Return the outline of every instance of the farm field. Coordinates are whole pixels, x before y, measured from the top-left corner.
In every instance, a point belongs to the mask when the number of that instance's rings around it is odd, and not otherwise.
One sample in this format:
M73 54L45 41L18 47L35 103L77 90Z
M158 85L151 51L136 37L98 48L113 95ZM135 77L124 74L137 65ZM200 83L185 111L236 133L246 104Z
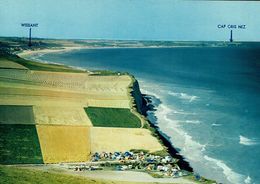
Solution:
M105 150L109 152L120 151L124 152L133 149L141 149L148 150L152 152L163 150L162 146L155 137L152 136L150 131L148 129L138 128L113 128L95 127L91 127L91 151L94 152L101 152Z
M36 124L47 125L74 125L72 126L79 125L92 126L92 124L90 120L86 114L83 108L84 107L72 106L34 106L33 109L35 116L35 118Z
M0 163L3 164L7 164L30 163L43 163L41 151L37 134L36 129L34 125L22 125L0 124Z
M48 98L55 98L71 102L75 101L83 106L94 105L92 106L129 108L129 100L128 87L131 82L131 78L127 76L90 76L87 74L77 73L79 74L71 73L53 72L31 71L26 71L5 69L1 69L0 76L0 94L5 101L5 97L13 97L8 99L11 101L18 101L25 98L31 98L30 103L33 105L41 105L41 103L48 103ZM40 104L34 101L34 99L39 99ZM4 103L9 104L13 102L3 101ZM25 99L23 103L28 103L28 99ZM17 99L17 94L20 97ZM47 100L43 100L44 97ZM21 99L21 95L23 95Z
M135 128L140 128L141 126L141 122L139 118L130 111L130 109L120 108L110 108L90 107L86 107L85 110L92 122L93 126L102 127L116 127Z
M85 161L89 160L90 152L90 132L89 127L77 126L56 126L40 125L36 125L43 157L44 163L48 163L71 162L78 162Z
M0 105L0 124L35 124L34 120L34 116L32 106L18 105Z
M21 69L4 67L0 67L0 128L1 132L0 139L0 163L43 163L75 162L88 161L90 158L90 154L96 151L126 151L132 149L145 149L153 151L158 151L163 149L157 139L151 135L150 131L142 128L142 123L140 118L132 108L133 98L130 93L133 80L131 76L123 74L121 75L93 75L87 72L67 72L62 72L62 66L50 65L28 61L15 56L10 57L8 56L7 60L23 64L26 62L26 66L30 69ZM60 68L57 72L55 67ZM53 67L49 71L48 67Z

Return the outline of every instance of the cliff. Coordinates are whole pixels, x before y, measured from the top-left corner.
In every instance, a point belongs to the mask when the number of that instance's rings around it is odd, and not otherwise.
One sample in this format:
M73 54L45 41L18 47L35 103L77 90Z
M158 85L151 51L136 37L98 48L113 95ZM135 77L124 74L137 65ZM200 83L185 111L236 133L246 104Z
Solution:
M146 122L148 124L143 126L151 130L153 135L159 139L159 140L163 145L171 156L178 159L179 160L178 164L181 169L188 171L193 172L193 168L190 165L185 159L174 147L168 138L160 131L159 127L155 125L155 122L151 122L148 118ZM150 104L148 104L149 100L150 100L149 96L143 95L140 90L138 82L134 77L135 76L131 76L133 82L131 88L132 89L131 94L133 98L134 102L133 103L133 108L134 108L141 114L145 116L147 116L147 112L150 111L155 111L154 107Z

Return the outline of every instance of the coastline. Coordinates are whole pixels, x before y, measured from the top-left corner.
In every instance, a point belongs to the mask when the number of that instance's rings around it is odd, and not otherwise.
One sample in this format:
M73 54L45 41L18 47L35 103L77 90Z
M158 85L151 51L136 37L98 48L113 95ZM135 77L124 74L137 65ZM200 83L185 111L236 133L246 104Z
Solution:
M73 47L61 47L63 48L58 47L45 49L27 50L23 50L20 52L16 53L18 56L23 58L26 59L26 58L36 54L47 54L52 53L67 52L75 50L86 49L90 48L89 47L81 46L77 46Z
M149 121L150 126L154 129L156 134L157 134L159 139L163 144L168 149L170 154L175 158L178 158L179 160L180 167L185 170L192 172L193 170L189 163L190 162L187 162L183 156L179 154L179 153L174 147L170 141L164 136L163 132L161 132L155 124ZM50 53L59 52L69 51L77 49L84 49L87 47L74 47L72 48L70 47L65 50L63 49L65 48L59 49L54 49L56 50L49 49L30 51L25 51L24 55L23 53L18 56L22 57L26 56L30 58L29 56L36 54L46 54ZM135 91L138 93L140 92L138 101L140 102L140 100L142 101L141 104L142 104L141 109L143 110L142 113L139 112L139 113L145 115L145 113L147 118L147 112L153 110L153 108L149 102L149 96L147 95L142 95L138 86ZM38 62L40 61L35 61Z
M191 45L185 45L167 46L102 46L86 46L80 45L76 46L54 47L41 49L29 50L23 50L16 53L17 55L21 57L25 57L36 54L45 54L63 52L69 52L74 50L89 49L140 49L138 48L143 49L150 48L148 49L167 48L194 48L198 47L198 48L203 47L205 46ZM226 47L228 46L218 45L214 45L210 47Z
M132 95L135 99L137 107L137 111L141 114L144 115L152 130L158 137L158 138L167 149L170 155L173 157L179 159L178 164L181 169L191 172L193 172L193 168L191 167L189 162L185 160L184 156L181 155L170 141L170 140L165 137L164 133L160 131L159 127L153 122L151 122L148 118L148 112L151 111L156 111L155 107L152 103L152 100L149 94L142 94L139 87L138 81L136 79L136 82L133 88L134 89ZM153 114L154 118L157 118L154 116Z
M161 143L165 146L171 156L178 159L179 161L179 165L181 169L191 172L193 172L193 168L191 167L189 162L185 160L185 157L179 153L170 140L165 137L164 133L160 131L157 125L147 119L148 111L154 111L156 110L150 101L151 99L148 94L141 94L141 93L138 82L135 78L134 76L130 75L133 79L133 92L129 93L133 96L130 96L135 99L135 103L137 108L135 110L142 115L145 116L146 120L147 121L154 132L158 137L157 137ZM76 50L87 49L97 49L95 48L86 47L82 46L83 47L65 47L57 49L58 48L52 49L46 49L40 50L42 49L34 50L25 50L18 54L17 55L25 59L34 59L29 56L31 56L41 54L45 54L63 52L68 52ZM72 68L79 69L79 68L72 66L66 65ZM52 63L50 62L46 62L50 64ZM136 95L133 94L136 93ZM40 61L35 61L38 62Z
M57 50L59 49L55 48L53 52L65 52L63 51L67 52L63 49ZM157 115L155 116L161 118L161 116L159 115L161 112L160 108L159 111L157 111L155 115ZM98 48L89 48L86 47L82 49L86 49L85 48L87 49L100 49ZM218 160L212 160L209 162L216 162L217 165L219 162L217 163ZM143 86L142 84L143 84L141 80L139 81L141 85L140 87L144 87ZM150 93L148 92L149 90L147 92L147 93L143 91L141 92L144 92L146 94L152 94L154 93ZM161 130L164 132L167 132L168 136L169 135L167 131L164 130L166 129ZM174 145L178 145L179 144L174 141ZM42 58L43 59L42 61L46 63L48 62ZM42 54L49 53L51 53L46 51L44 51L46 52ZM158 97L161 99L163 99L163 96ZM36 54L37 54L37 51L32 51ZM68 49L68 51L73 50L72 48L70 49ZM209 169L210 171L209 167L207 168L204 169ZM188 154L183 154L186 155L190 155ZM37 62L41 62L40 60ZM165 104L163 105L167 105L169 104ZM192 154L192 150L190 153ZM40 52L39 52L40 54L42 53ZM71 63L72 65L74 64L72 63ZM172 131L173 133L175 132L173 131ZM196 168L195 165L194 168ZM102 49L104 48L99 48ZM187 159L189 158L188 156ZM221 169L220 166L219 168ZM148 46L147 48L149 48ZM51 48L50 50L52 50ZM41 51L40 49L39 51ZM49 63L51 63L50 61ZM151 90L150 92L152 92ZM192 163L191 161L190 163ZM37 60L37 57L36 58ZM41 60L41 57L40 58ZM167 136L166 137L167 139ZM169 140L169 137L168 138ZM230 173L229 174L230 176Z

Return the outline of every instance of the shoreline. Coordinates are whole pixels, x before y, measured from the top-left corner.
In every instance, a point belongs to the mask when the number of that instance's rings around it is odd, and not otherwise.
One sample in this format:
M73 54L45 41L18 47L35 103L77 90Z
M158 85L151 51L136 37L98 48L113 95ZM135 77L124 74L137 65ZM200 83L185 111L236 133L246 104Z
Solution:
M42 49L30 50L24 50L14 53L21 57L30 56L30 55L39 54L45 54L63 52L68 52L76 50L87 49L147 49L170 48L202 48L206 46L182 45L184 46L179 45L177 46L107 46L103 47L95 46L74 46L56 47L46 48ZM215 45L211 46L209 46L214 48L217 47L226 47L228 46Z
M190 164L191 164L190 162L186 160L185 156L181 155L179 151L178 152L178 147L177 150L168 138L167 140L167 135L166 137L162 131L161 132L158 126L152 122L148 120L147 120L150 126L154 129L156 134L158 135L157 139L164 144L162 145L164 146L169 150L168 153L175 158L179 159L179 165L182 169L187 171L192 172L194 171ZM152 104L151 103L147 103L141 107L146 109L145 113L146 113L150 110ZM65 50L63 49L56 50L51 52L48 52L48 50L45 50L43 53L45 54L57 52L62 52ZM149 102L148 101L146 97L150 98L149 97L149 95L141 94L142 98L145 102ZM32 53L35 53L33 54L42 53L41 50L38 50ZM85 47L77 47L78 50L83 49L85 49ZM36 59L38 58L36 57L37 58L33 59L34 61L39 62L41 61ZM50 63L50 64L52 63L44 60L43 60L46 64ZM65 65L68 66L75 68L75 66ZM67 49L67 51L73 50L75 49ZM34 56L30 54L29 54L26 56ZM30 59L30 57L29 57L26 59ZM138 88L140 91L139 85ZM142 113L138 112L141 114L144 114ZM94 48L93 48L91 49L96 49ZM153 132L152 130L151 132ZM150 105L150 108L149 107ZM146 117L147 119L147 116Z
M179 153L170 140L169 140L165 137L163 132L161 132L158 126L154 123L147 119L147 121L151 127L155 131L154 133L159 136L158 137L158 138L166 148L167 148L170 155L179 160L179 165L181 169L191 172L193 172L193 168L191 167L189 162L185 160L185 157ZM65 48L58 49L52 50L54 49L32 50L34 51L26 50L21 52L18 56L23 58L24 56L28 56L24 58L26 59L34 59L30 57L30 56L42 54L56 53L59 52L68 52L76 50L87 49L103 49L105 48L83 47L63 47ZM137 80L132 76L136 81L137 83L137 89L132 89L140 92L139 96L141 98L135 101L141 100L142 101L141 106L137 111L146 118L148 117L148 111L156 111L155 107L151 102L150 104L151 99L149 94L142 94L140 91L139 85ZM80 69L74 66L67 65L65 65L76 69ZM50 64L53 62L43 61L48 64L49 62ZM133 94L131 92L131 97L135 98ZM37 62L41 62L38 60L33 60ZM84 69L88 71L89 70L84 68ZM151 48L149 47L144 47L147 48Z
M191 172L193 172L193 169L188 161L186 161L184 156L179 153L172 143L165 135L156 124L156 122L152 122L152 121L148 119L148 115L149 111L153 112L156 111L155 105L152 102L152 100L151 95L147 94L142 94L140 91L140 89L137 80L137 89L134 91L138 91L140 94L138 95L142 98L138 100L142 100L142 106L138 108L141 110L138 110L139 113L145 116L149 125L158 137L157 137L167 149L169 154L173 157L179 159L178 164L181 169ZM153 119L157 119L157 118L153 113ZM132 96L134 96L133 93Z
M46 50L43 53L42 51L44 50L31 51L33 52L32 59L34 56L36 61L38 56L40 59L40 60L36 62L40 62L41 58L43 59L42 61L46 63L50 63L52 62L48 62L48 59L44 60L45 56L49 56L48 55L44 55L52 52L55 54L54 51L55 52L69 52L70 55L70 51L75 49L70 47L66 49L62 48L62 49L55 48L57 49L49 49L52 51L50 52ZM112 48L105 47L107 48L94 48L96 47L91 48L87 47L81 48L77 47L76 49L81 50L79 49L97 49L95 50L101 49L118 49L114 47ZM162 119L161 115L160 115L162 111L159 108L159 111L156 111L154 115L156 116L154 117L160 118ZM169 131L165 128L166 129L161 129L162 133L165 132L169 135L175 134L176 136L176 132L173 132L169 134L170 130ZM174 144L172 144L179 147L176 149L180 148L178 142L173 141L175 139L171 139ZM76 51L72 51L71 53L83 53L85 50L81 51L74 50ZM215 164L218 164L222 162L217 162L218 160L212 160L208 162L216 162ZM156 124L156 121L151 118L149 119L153 122L155 122L155 125L159 126L161 124ZM204 168L211 172L210 169L212 167L206 167ZM69 63L69 65L74 65L72 60L72 62ZM165 135L165 138L169 140L170 138ZM185 155L189 155L189 152L186 152L186 154L182 153ZM144 92L144 94L151 94L153 93L148 93ZM190 152L191 156L193 153L191 150ZM196 169L196 165L194 165L194 169ZM42 53L43 55L44 56L42 58L41 55ZM162 98L164 97L160 96L161 99L164 99ZM37 55L37 52L39 52L39 55ZM64 55L68 55L66 54L68 53L64 53ZM191 144L189 145L191 146L195 143ZM190 157L186 157L187 160ZM58 53L55 55L59 55L59 53ZM218 167L221 169L222 169L220 166ZM170 105L168 104L163 104L166 105ZM192 164L192 161L189 163ZM126 49L124 48L120 47L123 49ZM163 106L162 104L161 108L162 110L162 106ZM148 113L152 113L151 111ZM174 119L174 115L172 118ZM139 86L142 87L143 85ZM160 94L161 96L161 93L157 93ZM171 50L174 51L174 49ZM92 52L91 50L89 51L91 52ZM68 66L68 64L65 65ZM156 84L156 83L157 82L153 83ZM174 108L171 109L174 110ZM180 151L181 153L183 152L181 151ZM148 48L150 47L145 47ZM129 51L130 53L130 48ZM29 53L28 56L29 58ZM89 67L84 67L87 68ZM156 104L155 105L157 108ZM159 123L161 122L160 120ZM167 48L169 48L168 46ZM142 50L141 48L140 50ZM99 50L101 51L103 50ZM50 55L52 55L51 53ZM103 66L105 66L104 64ZM92 69L94 69L93 67ZM163 110L165 110L164 108ZM225 166L224 164L223 166ZM219 181L221 181L220 179ZM119 50L120 52L120 49ZM152 49L151 50L152 52ZM26 58L26 55L25 56ZM174 102L173 103L174 105ZM149 115L150 117L150 114Z
M64 52L68 52L70 51L83 49L87 49L90 47L79 46L77 47L65 47L59 48L59 47L44 49L28 50L23 50L20 52L15 53L18 55L18 56L23 58L26 59L26 57L29 57L36 54L38 55L41 54L45 55L44 54Z

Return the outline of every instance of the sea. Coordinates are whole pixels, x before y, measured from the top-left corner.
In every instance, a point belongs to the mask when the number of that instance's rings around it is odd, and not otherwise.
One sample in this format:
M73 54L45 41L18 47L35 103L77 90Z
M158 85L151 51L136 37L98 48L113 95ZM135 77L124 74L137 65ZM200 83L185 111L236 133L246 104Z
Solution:
M164 133L174 146L185 158L191 165L196 173L221 183L244 184L260 184L260 49L249 45L241 47L236 46L218 47L186 47L164 48L113 48L85 49L66 52L35 55L33 59L74 66L94 70L110 70L131 73L138 79L142 94L151 95L156 110L148 113L149 119L159 127L160 131Z

